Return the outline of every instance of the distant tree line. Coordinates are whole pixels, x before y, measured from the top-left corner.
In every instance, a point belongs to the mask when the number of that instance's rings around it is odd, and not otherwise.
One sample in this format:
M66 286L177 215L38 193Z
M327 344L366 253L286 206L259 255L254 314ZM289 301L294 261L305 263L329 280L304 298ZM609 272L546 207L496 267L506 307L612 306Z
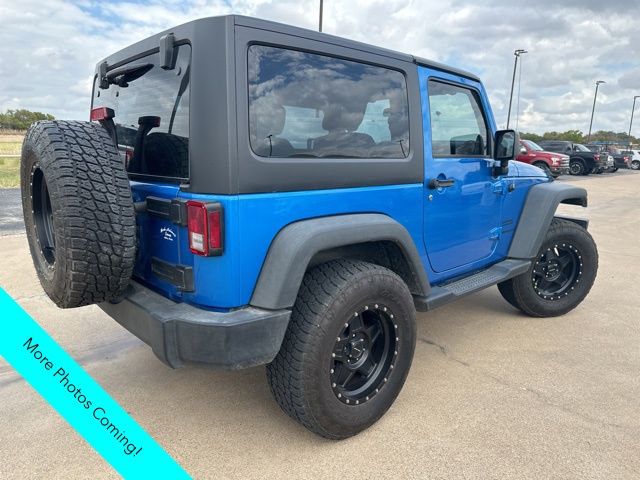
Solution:
M35 112L25 109L19 109L13 110L9 109L4 113L0 113L0 130L25 130L33 123L40 120L55 120L53 115L40 112ZM586 136L581 130L568 130L564 132L551 131L543 133L542 135L534 133L520 132L521 138L531 140L535 142L546 140L566 140L578 143L586 143ZM623 132L603 131L597 131L591 135L590 141L604 141L613 142L621 144L640 144L640 139Z
M555 132L557 131L546 132L542 135L531 133L520 132L520 137L526 139L538 142L545 140L565 140L577 143L587 143L587 136L581 130L569 130L564 132ZM602 130L591 134L589 142L600 141L612 142L623 145L631 143L636 144L640 143L640 139L634 136L630 136L624 132L602 131Z
M4 113L0 113L0 129L7 130L25 130L33 123L40 120L53 120L56 118L52 115L40 112L34 112L24 109L18 109L16 110L8 110Z

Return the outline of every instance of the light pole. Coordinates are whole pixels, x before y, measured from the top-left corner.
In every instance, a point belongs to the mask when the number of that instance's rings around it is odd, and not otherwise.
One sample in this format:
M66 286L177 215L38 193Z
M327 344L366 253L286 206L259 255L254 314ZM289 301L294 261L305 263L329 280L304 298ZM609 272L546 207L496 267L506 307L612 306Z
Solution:
M634 96L630 123L628 135L629 137L629 145L631 145L631 132L633 120L634 113L635 107L636 99L640 98L640 96Z
M591 134L593 120L596 103L597 96L598 92L598 88L600 84L606 83L605 81L599 80L597 81L596 82L596 86L593 105L588 135L587 139L587 143L589 143Z
M319 32L322 32L323 12L323 0L320 0L319 13Z
M506 128L508 129L509 127L512 102L513 93L515 80L517 66L519 57L523 54L528 53L525 49L517 49L514 51L515 59L513 73L511 88L509 106L508 112L508 116Z

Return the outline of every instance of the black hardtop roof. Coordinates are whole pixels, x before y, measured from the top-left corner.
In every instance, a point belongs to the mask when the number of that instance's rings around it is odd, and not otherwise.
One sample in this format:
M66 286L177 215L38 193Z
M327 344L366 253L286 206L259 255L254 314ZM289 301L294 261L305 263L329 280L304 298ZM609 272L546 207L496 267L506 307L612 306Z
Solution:
M104 59L108 62L110 67L114 66L139 53L153 47L153 41L157 47L157 42L161 36L172 32L179 36L185 36L189 38L202 31L204 27L213 26L213 23L229 22L233 25L245 26L314 40L369 53L384 56L451 73L479 82L480 80L477 76L467 71L448 66L434 61L344 38L299 27L292 26L276 22L239 15L224 15L226 16L208 17L194 20L164 31L124 48Z

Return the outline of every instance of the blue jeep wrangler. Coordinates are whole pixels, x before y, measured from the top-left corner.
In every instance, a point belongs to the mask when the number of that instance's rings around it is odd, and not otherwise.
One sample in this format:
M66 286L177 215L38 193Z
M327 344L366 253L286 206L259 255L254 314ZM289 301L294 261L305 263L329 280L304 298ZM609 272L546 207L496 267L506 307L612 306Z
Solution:
M266 364L271 392L284 411L312 431L334 440L354 435L376 422L397 398L411 365L416 338L416 311L427 311L494 284L509 303L532 317L560 316L576 307L587 295L596 277L598 254L585 220L555 216L559 202L587 207L586 190L552 181L538 168L512 161L518 138L513 130L498 131L482 84L475 75L431 61L323 34L245 17L229 16L196 20L141 41L97 63L90 122L52 121L36 123L28 132L23 146L21 176L24 213L31 255L44 290L60 308L96 304L145 343L171 368L194 362L232 369Z

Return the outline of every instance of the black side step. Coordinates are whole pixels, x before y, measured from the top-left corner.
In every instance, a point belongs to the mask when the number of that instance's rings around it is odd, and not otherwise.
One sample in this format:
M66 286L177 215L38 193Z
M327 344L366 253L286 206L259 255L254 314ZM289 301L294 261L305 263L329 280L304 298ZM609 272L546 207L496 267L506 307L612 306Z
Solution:
M464 296L478 291L514 277L526 272L529 268L531 264L531 260L513 259L507 259L492 266L487 269L472 275L447 284L432 287L430 294L425 297L414 297L415 306L418 311L425 311L433 309L456 300Z

